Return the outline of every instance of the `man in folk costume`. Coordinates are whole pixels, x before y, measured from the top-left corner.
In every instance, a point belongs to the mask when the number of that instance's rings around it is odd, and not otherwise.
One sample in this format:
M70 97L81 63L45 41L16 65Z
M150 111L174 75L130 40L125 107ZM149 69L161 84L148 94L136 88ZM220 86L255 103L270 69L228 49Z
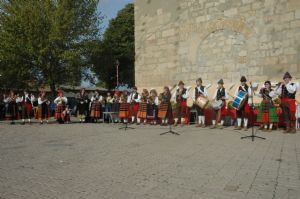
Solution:
M17 119L17 105L16 100L17 96L15 94L13 90L11 90L9 94L4 100L5 103L7 104L6 117L10 119L12 125L16 123L13 121Z
M63 113L65 110L66 105L68 101L67 99L68 98L64 96L64 92L61 90L58 91L58 95L57 97L54 101L55 105L56 103L55 112L55 119L61 124L65 123L64 122L64 117Z
M289 72L286 72L283 77L283 82L280 83L276 90L277 94L281 95L281 105L285 122L286 126L286 131L285 129L284 133L296 133L295 125L296 117L295 119L296 107L296 103L295 98L297 90L299 85L291 82L292 77Z
M168 86L165 86L164 89L163 93L160 94L158 98L159 102L158 109L158 118L162 119L161 120L161 125L167 125L173 117L171 101L171 95L172 97L170 90Z
M97 122L101 117L102 109L102 104L103 98L99 93L98 91L95 91L94 94L91 99L91 111L90 116L93 121L93 122Z
M86 96L85 88L81 88L80 91L80 93L77 99L77 105L78 115L80 122L80 123L85 122L86 117L88 116L89 106L89 99L87 95Z
M202 79L200 78L199 77L196 81L197 86L195 87L193 96L192 97L192 98L194 102L195 103L198 97L201 96L206 97L208 96L207 91L207 90L202 84ZM194 106L196 109L198 116L198 125L197 123L196 127L205 127L205 122L204 109L194 104Z
M184 84L181 80L178 85L179 87L176 92L176 116L174 126L177 126L178 122L178 121L181 117L181 126L183 126L187 112L187 108L186 101L188 96L188 92L186 88L184 88Z
M119 100L116 96L115 99L115 103L119 102L119 116L120 122L123 121L123 123L128 123L129 112L129 108L130 104L126 101L128 101L128 91L124 90L126 91L123 91L120 95ZM114 94L117 95L119 95L119 93Z
M224 83L223 79L220 79L218 82L218 86L214 94L213 99L213 100L217 101L221 100L222 102L222 106L221 108L217 110L213 110L213 114L212 127L211 127L212 129L218 127L221 129L223 128L224 121L222 118L222 116L226 114L226 100L228 99L228 95L227 91L224 87Z
M141 122L142 119L145 125L147 121L147 108L149 93L147 89L143 89L142 95L141 98L138 109L137 116L137 124L138 126Z
M153 124L156 125L157 123L158 106L159 100L158 101L157 91L155 89L151 89L150 92L150 94L147 106L147 120L151 121L152 126Z
M24 94L21 98L22 98L22 113L21 117L22 119L22 124L25 124L25 119L27 118L29 123L31 123L32 111L33 106L32 105L33 102L30 100L32 100L32 96L29 94L27 90L26 91L25 89Z
M45 120L48 125L48 120L50 116L50 107L49 109L50 102L46 95L46 92L45 91L41 91L38 98L39 114L40 125L41 123L42 125Z
M274 95L274 93L272 89L271 88L271 82L269 81L265 81L264 86L257 95L263 99L260 105L259 111L257 117L257 121L261 123L262 124L260 130L267 131L271 132L273 127L273 123L278 123L279 119L276 111L276 107L274 105L272 98Z
M138 93L137 91L137 87L135 87L137 86L133 87L133 91L132 92L128 97L127 103L128 102L130 104L129 109L129 113L131 116L131 123L134 123L135 121L135 119L137 115L139 104L141 101L141 97Z
M239 91L243 91L243 92L247 93L245 97L245 101L243 105L237 110L237 128L236 126L235 130L241 130L242 128L242 118L244 123L244 130L247 130L248 123L248 119L250 114L250 108L249 103L253 103L251 101L252 92L251 88L246 84L247 80L245 76L242 76L240 80L241 84L237 89L235 93L235 96L237 96Z

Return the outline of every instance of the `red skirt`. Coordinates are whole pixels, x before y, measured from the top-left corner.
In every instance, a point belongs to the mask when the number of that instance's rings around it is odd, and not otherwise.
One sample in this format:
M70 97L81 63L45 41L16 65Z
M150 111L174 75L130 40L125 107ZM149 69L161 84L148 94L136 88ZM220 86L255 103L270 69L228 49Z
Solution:
M64 118L63 113L63 112L65 109L65 105L63 104L58 104L55 108L55 119L58 119L56 120L60 119L64 119L63 116Z
M22 113L22 117L24 120L27 116L27 118L31 118L32 112L32 104L30 103L24 103L22 104L23 108Z
M221 116L226 116L227 114L227 109L226 102L227 101L223 100L223 106L221 108Z

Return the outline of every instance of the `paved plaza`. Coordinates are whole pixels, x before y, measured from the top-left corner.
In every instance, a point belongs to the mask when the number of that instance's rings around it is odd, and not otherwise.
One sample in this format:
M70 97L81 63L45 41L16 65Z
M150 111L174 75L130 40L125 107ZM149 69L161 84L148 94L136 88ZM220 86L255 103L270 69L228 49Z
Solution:
M177 127L173 129L182 135L177 136L169 134L161 136L159 134L166 131L168 127L135 126L133 130L119 130L120 125L98 124L70 124L60 125L56 124L42 125L37 124L29 125L10 125L4 121L0 125L0 199L42 199L46 198L69 199L99 199L132 199L136 198L143 199L187 199L191 198L202 199L300 199L300 130L295 134L283 134L279 131L269 132L257 132L261 136L266 137L266 140L241 140L240 136L249 135L251 131L234 131L232 127L221 130L214 130L198 128L193 126L183 127Z

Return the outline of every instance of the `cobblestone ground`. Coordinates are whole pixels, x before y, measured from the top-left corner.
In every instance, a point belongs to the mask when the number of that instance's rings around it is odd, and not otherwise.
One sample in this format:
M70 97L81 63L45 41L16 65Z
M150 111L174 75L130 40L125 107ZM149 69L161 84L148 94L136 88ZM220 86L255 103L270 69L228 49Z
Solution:
M138 126L133 130L124 131L118 129L119 125L99 124L74 124L59 125L55 124L43 125L36 124L30 125L11 125L1 122L0 127L0 199L15 199L24 198L29 199L54 198L73 199L116 198L125 199L140 198L169 199L173 198L184 199L194 198L213 199L242 198L253 199L257 198L268 199L300 199L300 132L294 135L287 135L277 131L270 133L259 132L259 135L268 138L264 140L240 140L241 136L251 134L245 131L236 132L231 128L220 130L200 129L192 126L174 129L182 135L166 135L160 136L159 133L166 131L168 127L160 127Z

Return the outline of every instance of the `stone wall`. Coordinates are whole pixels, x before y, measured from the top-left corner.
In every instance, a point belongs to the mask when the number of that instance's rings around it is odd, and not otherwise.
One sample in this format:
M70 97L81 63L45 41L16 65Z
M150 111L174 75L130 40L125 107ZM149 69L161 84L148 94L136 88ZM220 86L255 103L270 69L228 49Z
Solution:
M237 83L241 75L245 75L248 79L254 82L262 82L269 80L276 82L281 80L284 72L289 71L296 79L300 79L300 0L162 0L135 0L135 23L136 51L135 76L137 86L145 88L156 87L161 87L165 85L172 85L182 80L188 85L194 85L196 78L201 77L205 83L215 84L222 77L226 83Z

